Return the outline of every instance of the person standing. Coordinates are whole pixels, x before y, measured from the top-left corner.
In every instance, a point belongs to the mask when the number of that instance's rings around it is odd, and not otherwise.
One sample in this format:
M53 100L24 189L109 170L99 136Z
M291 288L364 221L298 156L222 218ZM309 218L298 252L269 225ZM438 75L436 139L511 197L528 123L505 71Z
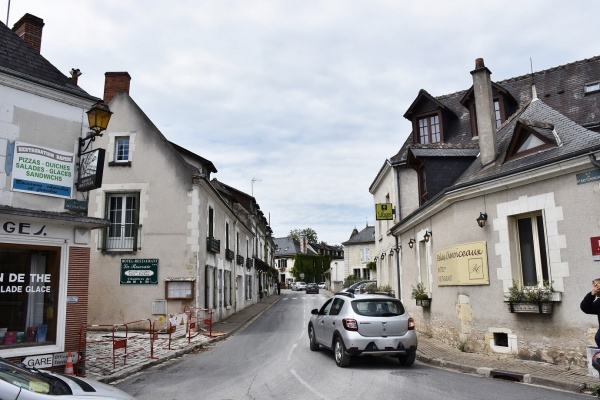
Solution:
M595 334L595 338L596 346L600 348L600 301L597 297L600 293L600 278L592 280L592 288L590 292L586 294L581 303L580 306L581 309L584 313L589 314L597 315L598 317L599 328Z
M280 294L280 282L277 282L277 290L279 296Z

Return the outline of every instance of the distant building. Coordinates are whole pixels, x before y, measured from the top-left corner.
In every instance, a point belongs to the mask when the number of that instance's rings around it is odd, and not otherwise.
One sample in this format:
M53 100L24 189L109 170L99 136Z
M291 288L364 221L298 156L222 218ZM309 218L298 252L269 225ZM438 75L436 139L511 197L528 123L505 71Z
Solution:
M344 247L344 260L345 274L344 279L351 275L358 279L368 280L377 278L373 275L375 272L368 268L368 263L374 261L375 245L375 227L367 225L364 229L359 232L355 227L348 241L341 243Z

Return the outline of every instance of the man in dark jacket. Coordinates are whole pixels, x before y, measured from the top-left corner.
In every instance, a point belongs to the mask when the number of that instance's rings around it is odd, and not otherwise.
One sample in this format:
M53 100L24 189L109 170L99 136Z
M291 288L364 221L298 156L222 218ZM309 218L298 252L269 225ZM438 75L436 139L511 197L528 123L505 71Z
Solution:
M600 293L600 278L599 278L592 281L592 287L591 292L586 294L580 305L582 311L587 314L593 314L598 316L599 325L600 327L600 300L598 300L596 296ZM599 328L595 335L596 346L600 348L600 330Z

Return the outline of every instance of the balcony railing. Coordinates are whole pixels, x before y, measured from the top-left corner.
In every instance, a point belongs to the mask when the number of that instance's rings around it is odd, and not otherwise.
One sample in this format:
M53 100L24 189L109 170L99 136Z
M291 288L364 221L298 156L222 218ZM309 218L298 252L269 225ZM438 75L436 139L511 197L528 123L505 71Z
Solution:
M112 224L108 227L107 227L102 230L103 240L103 251L136 251L142 248L139 238L139 234L141 233L141 225L127 224Z
M225 256L227 260L233 260L235 255L233 250L227 249L225 251Z
M246 260L246 267L249 271L253 266L253 258L248 257Z
M213 237L207 237L207 250L214 253L220 253L220 240L218 240Z
M240 255L237 255L236 262L239 265L244 265L244 257Z

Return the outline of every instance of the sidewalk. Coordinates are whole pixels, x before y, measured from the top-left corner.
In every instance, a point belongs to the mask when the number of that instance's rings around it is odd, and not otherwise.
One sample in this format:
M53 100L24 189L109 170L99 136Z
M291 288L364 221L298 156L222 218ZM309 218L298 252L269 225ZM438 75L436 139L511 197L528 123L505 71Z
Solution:
M450 369L465 373L479 374L485 377L507 379L574 392L595 393L596 387L600 387L600 381L597 376L587 375L588 370L577 367L570 368L541 362L527 361L504 355L492 355L467 353L424 335L419 335L419 344L417 352L417 360L423 363ZM126 366L121 360L120 365L113 369L112 359L87 364L86 373L88 377L104 382L113 382L150 367L195 351L214 342L222 340L232 335L248 324L282 298L290 290L282 290L282 296L273 295L262 300L213 325L213 336L209 337L201 334L191 338L188 344L188 338L177 339L173 342L170 350L164 346L155 346L154 359L149 358L147 352L136 351L136 341L140 346L147 343L148 337L130 341L135 343L128 344L128 354ZM327 296L331 296L332 292L324 291Z

